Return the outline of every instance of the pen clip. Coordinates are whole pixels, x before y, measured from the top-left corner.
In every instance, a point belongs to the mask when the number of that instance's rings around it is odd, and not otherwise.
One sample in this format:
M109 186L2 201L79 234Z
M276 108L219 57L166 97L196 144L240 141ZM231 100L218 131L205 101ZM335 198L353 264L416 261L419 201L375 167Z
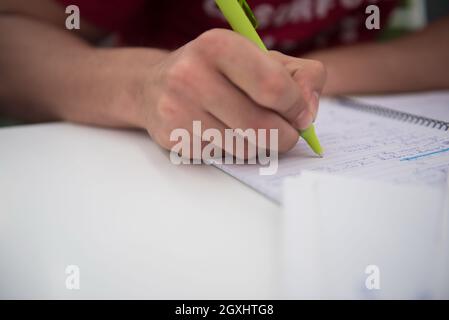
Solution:
M238 0L238 2L242 8L248 18L255 29L257 29L258 25L258 22L256 17L252 11L246 0Z

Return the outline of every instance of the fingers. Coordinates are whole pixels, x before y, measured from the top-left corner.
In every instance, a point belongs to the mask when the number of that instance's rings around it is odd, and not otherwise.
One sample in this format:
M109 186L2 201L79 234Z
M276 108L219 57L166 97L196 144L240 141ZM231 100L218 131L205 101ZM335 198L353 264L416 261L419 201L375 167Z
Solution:
M297 130L291 124L278 114L273 111L259 106L239 90L223 76L217 73L210 73L208 80L210 84L209 89L210 95L203 96L203 107L211 113L215 117L221 120L230 128L246 130L247 129L266 129L268 133L270 129L277 129L279 138L277 151L286 152L295 146L299 137ZM272 145L262 146L273 150ZM255 143L259 146L259 140Z
M285 67L280 63L261 50L255 45L241 36L233 32L226 30L213 30L203 34L195 43L195 47L204 56L204 60L221 73L248 96L258 105L275 111L280 114L289 121L293 122L306 106L299 91L295 82Z
M157 66L156 72L158 76L149 87L149 97L157 97L148 100L153 106L147 120L150 134L165 148L170 149L177 143L170 140L170 132L177 128L184 128L192 134L192 121L198 120L202 122L202 130L215 129L225 137L225 129L266 129L265 141L271 143L269 129L277 129L278 137L276 148L271 145L266 145L261 147L282 152L288 151L296 145L299 137L297 129L307 129L314 120L318 111L319 97L323 88L326 76L324 68L321 63L309 60L294 58L275 52L266 53L249 41L231 31L223 30L214 30L205 33L195 40L174 52ZM244 142L259 147L263 137L256 135L255 139L244 137ZM235 146L228 147L224 138L220 146L227 152L235 155ZM253 157L248 151L244 157Z
M192 64L184 61L181 70L171 70L169 74L173 79L169 80L164 93L159 97L156 114L152 114L150 128L157 128L157 130L149 130L151 136L164 148L172 150L180 142L176 139L170 139L174 130L188 132L191 137L205 134L207 129L213 129L220 134L221 141L210 141L211 144L217 145L227 153L241 159L254 158L259 150L259 129L267 129L266 135L262 137L264 143L261 148L285 152L292 148L298 140L298 133L287 121L274 112L258 106L250 99L220 74L199 64L194 70L186 67ZM182 157L197 159L200 155L193 154L193 150L199 150L194 148L192 143L189 153L183 153ZM273 146L269 129L278 129L279 140L277 138ZM227 139L226 128L241 129L239 133L234 130L233 137ZM251 140L251 136L243 136L241 133L246 133L247 129L252 129L256 138ZM200 130L193 130L193 121L201 121ZM206 138L206 142L202 143L202 150L208 146L210 139ZM239 142L243 147L238 147Z
M326 77L323 65L318 62L290 57L277 52L272 52L268 54L246 39L228 30L213 30L203 34L194 43L194 47L204 57L204 61L214 67L249 97L259 106L275 111L298 129L305 129L314 121L318 109L319 97L322 91Z
M176 117L176 121L168 122L167 116L173 119L173 115L162 115L160 120L171 124L160 129L155 133L150 133L153 139L161 146L178 154L184 158L198 160L200 164L203 159L222 158L225 144L223 139L225 130L227 126L219 120L208 113L197 108L189 108L187 101L183 103L184 109ZM207 157L203 158L203 152L208 145L214 145L218 148L211 148L207 152ZM216 136L220 137L219 141L215 140ZM233 155L233 149L229 152ZM188 142L187 146L184 141Z
M281 63L287 69L294 80L305 102L306 106L301 112L293 123L298 129L305 129L314 121L317 115L319 103L319 99L326 81L326 71L324 65L320 62L312 60L308 60L291 57L275 51L270 51L269 55L275 60Z

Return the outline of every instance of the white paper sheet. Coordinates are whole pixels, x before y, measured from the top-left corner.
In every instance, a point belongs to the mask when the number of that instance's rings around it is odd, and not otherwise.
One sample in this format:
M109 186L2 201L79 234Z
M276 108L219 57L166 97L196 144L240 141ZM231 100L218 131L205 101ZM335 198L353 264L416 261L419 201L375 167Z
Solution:
M342 175L359 177L369 179L378 179L398 183L421 183L435 185L444 184L449 167L449 132L387 118L373 114L344 107L334 100L324 100L321 104L319 117L316 126L317 132L326 154L323 159L316 157L301 139L294 149L280 158L278 174L270 176L259 176L258 165L218 165L218 167L277 202L281 202L281 185L284 178L299 175L302 170L318 171Z
M443 211L444 197L449 191L423 186L400 186L382 182L370 181L305 172L298 178L286 179L283 224L283 254L285 298L366 299L421 299L448 298L447 235L448 231L446 222L448 213ZM373 286L373 276L377 278L377 287Z

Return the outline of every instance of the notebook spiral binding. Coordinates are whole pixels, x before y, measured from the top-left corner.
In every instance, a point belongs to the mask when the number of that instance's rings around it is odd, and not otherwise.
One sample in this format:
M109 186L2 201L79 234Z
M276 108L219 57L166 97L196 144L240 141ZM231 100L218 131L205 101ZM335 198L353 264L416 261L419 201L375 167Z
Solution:
M404 112L393 110L385 107L363 103L352 98L346 97L338 97L337 99L342 105L350 108L372 113L376 114L380 116L391 118L401 121L408 122L445 131L449 131L449 122L446 122L412 114Z

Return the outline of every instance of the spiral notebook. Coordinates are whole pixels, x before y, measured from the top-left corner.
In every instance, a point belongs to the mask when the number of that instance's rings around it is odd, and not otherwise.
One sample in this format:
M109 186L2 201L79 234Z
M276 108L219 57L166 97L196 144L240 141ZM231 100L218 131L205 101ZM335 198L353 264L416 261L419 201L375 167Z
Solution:
M376 105L366 104L351 98L340 98L336 99L326 99L321 102L316 128L321 142L325 150L325 158L317 158L301 139L294 149L280 157L278 171L274 176L259 176L259 165L216 165L217 167L258 191L274 201L280 203L282 182L286 177L299 176L302 170L323 172L340 175L402 183L426 184L435 186L444 185L449 169L449 123L442 121L395 110Z

